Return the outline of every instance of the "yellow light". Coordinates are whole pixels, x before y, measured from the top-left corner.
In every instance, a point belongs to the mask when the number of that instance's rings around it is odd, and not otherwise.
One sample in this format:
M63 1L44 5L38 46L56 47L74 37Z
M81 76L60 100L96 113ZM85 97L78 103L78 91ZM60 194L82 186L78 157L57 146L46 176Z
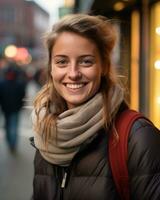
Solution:
M160 60L156 60L158 61L155 61L154 65L155 69L160 70Z
M158 28L157 26L155 30L156 34L160 35L160 26Z
M139 12L135 10L135 11L132 12L131 19L131 69L130 86L130 91L131 97L130 101L131 107L132 108L136 110L140 109L139 108L139 72L139 60L140 38L139 34L140 30L140 16Z
M14 45L10 45L6 47L4 51L5 56L10 58L14 58L16 56L17 52L17 47Z
M113 7L115 11L120 11L124 9L125 5L123 2L119 2L115 3Z
M157 99L157 103L160 104L160 96L158 96Z

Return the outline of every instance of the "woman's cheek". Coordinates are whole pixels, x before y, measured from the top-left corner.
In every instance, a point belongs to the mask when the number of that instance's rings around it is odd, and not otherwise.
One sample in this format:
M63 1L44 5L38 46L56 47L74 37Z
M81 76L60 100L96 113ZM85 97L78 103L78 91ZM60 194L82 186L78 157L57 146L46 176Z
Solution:
M63 70L58 70L54 69L56 70L52 70L52 77L54 81L61 81L63 79L65 75L65 71Z

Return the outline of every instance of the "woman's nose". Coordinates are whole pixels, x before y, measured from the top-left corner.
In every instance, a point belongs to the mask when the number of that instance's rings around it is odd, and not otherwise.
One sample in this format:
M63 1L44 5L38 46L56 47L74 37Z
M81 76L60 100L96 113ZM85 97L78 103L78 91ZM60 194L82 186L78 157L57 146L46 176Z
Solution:
M70 79L75 80L79 79L83 76L82 75L79 69L76 65L71 65L73 66L70 66L68 71L68 75Z

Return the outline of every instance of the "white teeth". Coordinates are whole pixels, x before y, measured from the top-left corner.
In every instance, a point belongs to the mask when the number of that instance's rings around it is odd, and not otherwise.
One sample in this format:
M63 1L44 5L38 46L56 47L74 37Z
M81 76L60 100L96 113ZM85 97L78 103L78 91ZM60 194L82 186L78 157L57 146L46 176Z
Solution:
M82 84L66 84L66 87L73 89L77 89L83 87L85 85L81 83Z

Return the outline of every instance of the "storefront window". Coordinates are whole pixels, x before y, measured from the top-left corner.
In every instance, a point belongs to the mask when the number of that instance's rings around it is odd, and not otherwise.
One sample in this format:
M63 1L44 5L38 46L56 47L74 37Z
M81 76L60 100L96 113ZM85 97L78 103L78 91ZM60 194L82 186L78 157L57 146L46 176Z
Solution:
M160 128L160 2L158 2L153 5L151 9L151 13L150 30L151 30L150 35L150 64L149 68L150 72L150 110L149 108L150 113L150 117L156 125L156 126Z

